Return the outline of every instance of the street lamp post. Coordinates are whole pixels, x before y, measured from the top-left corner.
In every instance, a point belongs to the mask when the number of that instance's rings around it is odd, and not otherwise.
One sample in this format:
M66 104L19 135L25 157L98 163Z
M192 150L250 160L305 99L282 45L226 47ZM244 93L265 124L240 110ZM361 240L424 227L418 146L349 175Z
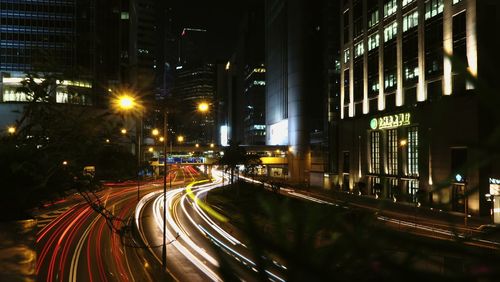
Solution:
M125 111L130 112L128 111L138 110L140 113L140 120L139 133L137 137L137 170L138 168L137 175L137 200L140 201L140 177L141 155L142 154L141 147L141 143L143 132L142 133L143 127L143 110L140 104L137 103L135 98L129 95L124 94L116 98L115 102L115 108ZM124 133L122 130L122 134L126 134L126 130Z
M166 208L167 210L166 201L166 190L167 184L166 186L167 172L167 143L165 139L167 139L167 117L168 113L165 109L164 112L163 120L164 134L163 150L164 154L164 165L163 188L163 233L162 256L162 262L163 270L166 271L166 258L167 254L166 245ZM170 182L171 184L171 180L170 178Z

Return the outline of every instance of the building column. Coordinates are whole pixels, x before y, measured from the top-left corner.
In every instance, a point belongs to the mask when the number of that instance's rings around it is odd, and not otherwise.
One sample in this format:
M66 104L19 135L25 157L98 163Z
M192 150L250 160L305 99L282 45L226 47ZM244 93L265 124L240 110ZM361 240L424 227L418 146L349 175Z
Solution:
M476 27L477 21L476 4L477 6L476 0L468 0L466 8L466 45L467 51L468 69L470 73L473 77L477 77L478 70L477 49L477 34ZM474 85L468 81L466 84L466 89L469 90L474 89Z
M396 63L397 61L396 70L396 79L397 83L395 99L395 103L397 107L402 106L404 102L403 95L403 74L404 76L403 67L403 49L402 51L403 41L402 43L403 33L402 8L402 4L401 0L397 1L398 8L396 14L396 22L398 23L397 27L396 46L397 58Z
M384 72L384 24L383 4L382 0L378 0L379 18L378 30L379 36L379 74L379 87L378 106L378 110L381 111L385 109L385 105Z
M287 2L288 34L288 46L287 44L288 56L287 76L288 84L288 130L290 150L289 149L290 157L289 163L290 171L290 180L296 182L301 182L309 180L310 160L309 131L307 124L306 101L307 94L314 95L314 93L307 93L308 89L307 84L307 47L306 28L307 16L307 0L291 0Z
M368 32L364 30L363 39L363 50L364 48L363 57L363 114L368 114L370 110L369 108L368 91L368 86L369 88L368 81L368 42L367 44L368 36ZM363 1L363 26L366 27L368 26L367 19L367 6L366 1L367 0Z
M443 61L443 95L452 95L452 65L450 57L453 55L453 20L452 1L444 1L443 14L443 48L444 52Z
M424 0L419 0L417 9L418 11L418 27L417 25L418 33L418 71L419 75L418 80L417 97L417 101L420 102L425 101L427 98L426 84L425 82L426 78L425 74L425 8L424 4L425 4Z

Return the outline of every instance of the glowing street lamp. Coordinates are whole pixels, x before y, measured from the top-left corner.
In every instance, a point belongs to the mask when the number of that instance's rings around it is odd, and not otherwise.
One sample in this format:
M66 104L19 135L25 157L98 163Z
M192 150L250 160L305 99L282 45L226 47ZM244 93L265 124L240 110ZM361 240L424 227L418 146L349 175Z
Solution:
M122 130L121 128L121 132L124 136L127 132L127 131L124 127Z
M154 153L154 148L153 147L149 147L148 151L152 153L153 151Z
M177 139L177 141L180 143L184 142L184 136L180 135L182 136L178 136Z
M159 135L159 130L155 128L155 129L152 130L152 135L155 136Z
M199 144L198 143L194 145L196 146L194 147L199 148Z
M139 128L140 132L138 136L136 133L137 143L137 167L139 168L141 164L141 156L142 154L141 145L143 134L143 106L139 103L137 103L135 97L127 93L123 93L123 94L119 96L115 96L113 103L116 111L128 112L135 113L135 114L140 113L140 126ZM139 202L140 196L140 184L139 173L137 173L137 199ZM126 134L126 129L122 129L121 132L122 134ZM112 92L112 89L108 89L109 92ZM109 143L109 139L107 139L106 142Z
M132 96L126 95L121 95L123 96L119 96L117 102L118 107L124 110L128 110L132 109L135 105L135 100Z
M9 126L7 130L9 134L14 134L16 132L16 128L13 126Z
M164 142L164 137L160 137L159 140L160 142Z
M69 164L68 163L67 161L63 161L62 164L63 165L65 166Z

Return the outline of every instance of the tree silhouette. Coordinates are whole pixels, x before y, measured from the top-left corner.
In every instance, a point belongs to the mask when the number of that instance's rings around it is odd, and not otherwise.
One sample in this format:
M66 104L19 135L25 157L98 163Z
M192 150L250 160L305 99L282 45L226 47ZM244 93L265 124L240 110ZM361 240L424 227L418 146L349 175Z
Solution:
M230 185L232 188L234 181L234 177L236 169L240 165L244 165L248 169L252 170L256 166L262 163L260 159L257 155L253 154L248 154L244 147L241 146L239 142L236 142L232 140L229 140L229 146L225 147L222 155L217 162L217 164L223 166L224 171L230 171ZM239 189L237 189L237 193L239 194Z

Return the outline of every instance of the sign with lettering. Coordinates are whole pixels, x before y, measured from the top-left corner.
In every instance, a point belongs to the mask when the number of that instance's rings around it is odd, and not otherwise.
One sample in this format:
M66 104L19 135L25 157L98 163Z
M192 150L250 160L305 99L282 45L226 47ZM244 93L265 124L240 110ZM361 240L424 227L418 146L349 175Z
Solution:
M370 122L370 128L374 130L379 129L387 129L396 128L402 126L410 125L411 120L411 116L410 113L399 113L401 114L390 115L377 118L373 118Z

